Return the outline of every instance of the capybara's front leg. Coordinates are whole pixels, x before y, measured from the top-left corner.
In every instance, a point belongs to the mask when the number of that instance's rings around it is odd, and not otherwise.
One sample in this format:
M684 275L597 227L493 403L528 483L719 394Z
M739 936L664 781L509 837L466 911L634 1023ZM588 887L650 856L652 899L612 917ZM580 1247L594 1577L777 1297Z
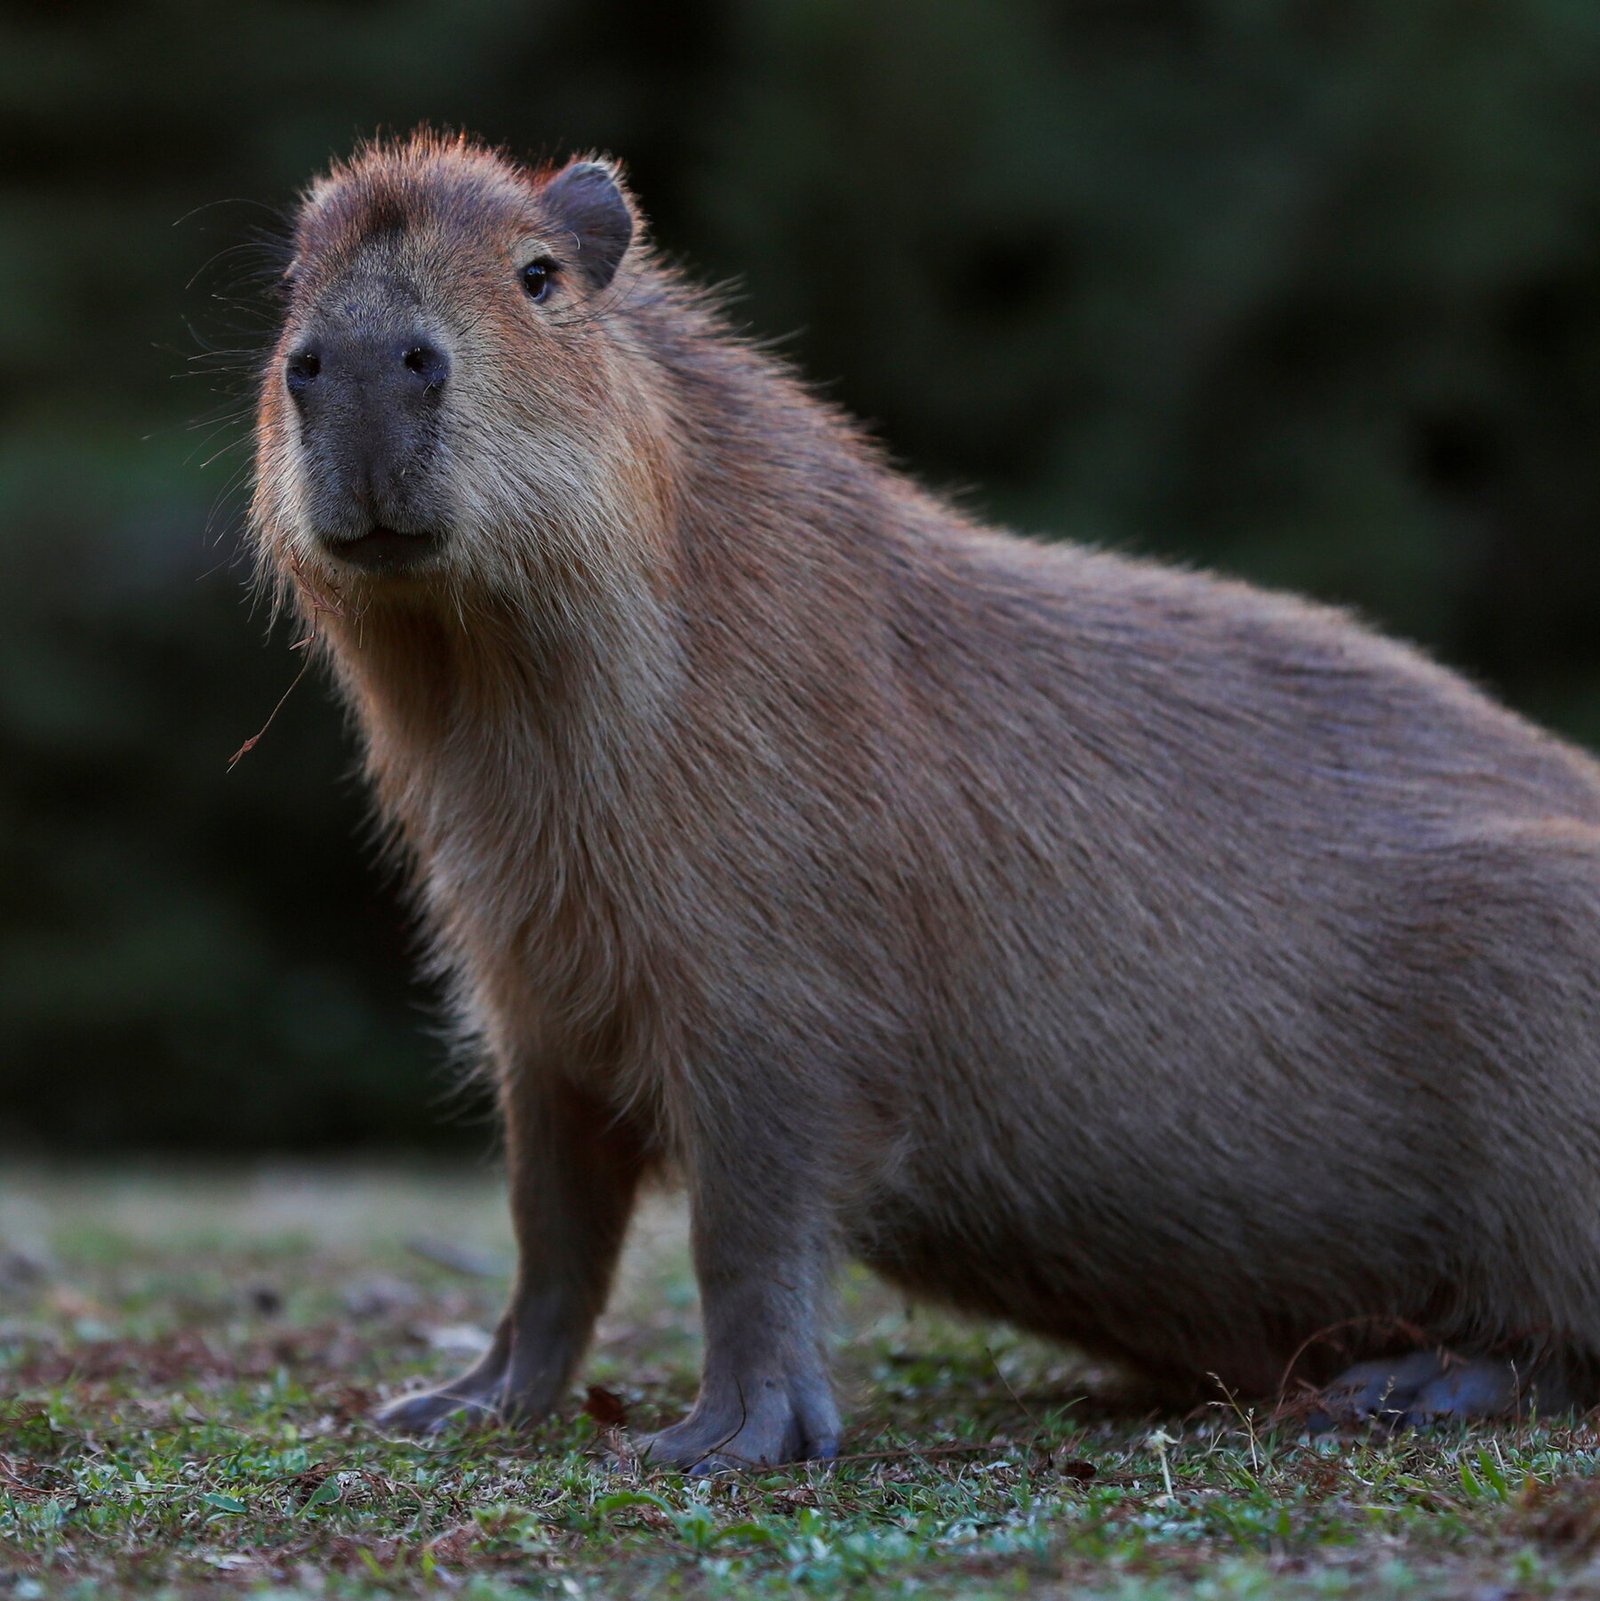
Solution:
M705 1138L691 1158L690 1191L692 1242L705 1331L704 1369L697 1402L684 1421L638 1442L638 1454L646 1462L693 1470L754 1467L837 1455L840 1422L825 1359L823 1318L828 1299L832 1237L827 1163L798 1129L741 1118Z
M516 1421L538 1418L555 1404L583 1352L604 1302L646 1160L643 1145L612 1107L558 1076L530 1071L504 1077L503 1096L512 1214L518 1249L518 1276L489 1351L470 1371L439 1387L398 1398L380 1411L379 1422L406 1432L431 1432L462 1411Z

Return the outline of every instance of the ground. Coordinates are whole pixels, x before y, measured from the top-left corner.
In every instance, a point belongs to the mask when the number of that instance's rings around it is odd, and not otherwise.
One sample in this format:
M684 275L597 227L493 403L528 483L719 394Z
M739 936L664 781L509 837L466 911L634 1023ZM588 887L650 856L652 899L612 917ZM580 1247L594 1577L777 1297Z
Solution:
M10 1164L0 1196L0 1601L109 1595L331 1597L448 1593L479 1601L531 1596L1037 1596L1152 1601L1156 1598L1600 1596L1600 1489L1592 1419L1393 1439L1305 1439L1222 1396L1189 1417L1139 1415L1082 1398L1107 1386L1067 1352L906 1307L864 1275L846 1283L838 1353L849 1453L839 1464L698 1481L630 1466L622 1431L667 1421L691 1400L698 1342L680 1211L667 1199L642 1217L613 1307L566 1415L526 1434L463 1429L429 1445L383 1437L366 1419L372 1404L407 1383L458 1367L493 1321L511 1251L492 1167L278 1167L210 1174L152 1163L135 1171L42 1169Z

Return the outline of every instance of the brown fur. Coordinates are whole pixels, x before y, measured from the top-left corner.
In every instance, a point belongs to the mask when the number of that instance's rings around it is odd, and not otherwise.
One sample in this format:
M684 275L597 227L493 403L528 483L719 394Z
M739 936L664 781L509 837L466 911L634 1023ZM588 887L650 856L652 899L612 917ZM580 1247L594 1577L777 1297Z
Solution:
M420 1427L463 1405L537 1414L558 1399L591 1331L640 1176L670 1159L687 1181L707 1330L706 1378L694 1413L653 1448L678 1463L828 1453L839 1432L821 1348L831 1262L848 1251L907 1288L1073 1342L1160 1380L1271 1394L1303 1342L1346 1320L1536 1362L1581 1391L1600 1352L1600 768L1431 663L1330 610L1221 579L985 530L889 468L853 425L744 343L636 238L602 289L577 272L586 238L534 175L474 146L424 137L367 150L309 193L298 225L293 303L262 387L255 525L265 569L313 619L360 730L377 802L413 862L438 960L501 1088L522 1268L493 1352L471 1375L392 1414ZM397 576L354 569L317 538L328 476L355 470L295 417L283 363L313 333L419 315L451 355L433 434L400 489L367 497L375 521L412 511L448 536L441 554ZM536 306L516 278L530 252L559 262L558 297Z

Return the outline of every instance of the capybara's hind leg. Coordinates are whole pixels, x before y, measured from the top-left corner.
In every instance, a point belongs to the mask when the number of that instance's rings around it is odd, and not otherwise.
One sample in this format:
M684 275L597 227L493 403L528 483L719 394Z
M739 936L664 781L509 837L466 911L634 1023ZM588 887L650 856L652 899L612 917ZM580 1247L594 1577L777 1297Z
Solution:
M1557 1366L1548 1363L1529 1369L1502 1358L1460 1358L1438 1349L1359 1363L1344 1371L1321 1391L1318 1408L1306 1421L1312 1432L1367 1423L1420 1427L1523 1414L1536 1406L1546 1413L1570 1407L1572 1395Z
M1504 1359L1483 1358L1449 1362L1440 1376L1422 1387L1411 1402L1404 1421L1419 1426L1467 1421L1478 1418L1524 1415L1534 1409L1546 1414L1568 1410L1572 1401L1570 1390L1558 1368L1548 1363L1529 1370Z
M554 1075L508 1075L503 1087L511 1200L519 1253L516 1284L489 1351L469 1372L440 1387L398 1398L378 1413L381 1424L408 1432L430 1432L459 1412L514 1421L537 1419L557 1401L584 1349L604 1302L645 1163L643 1148L614 1110Z
M1390 1358L1368 1360L1351 1366L1325 1386L1318 1397L1319 1407L1307 1418L1307 1427L1315 1432L1373 1421L1397 1423L1405 1417L1419 1393L1443 1374L1445 1357L1438 1351L1417 1351Z

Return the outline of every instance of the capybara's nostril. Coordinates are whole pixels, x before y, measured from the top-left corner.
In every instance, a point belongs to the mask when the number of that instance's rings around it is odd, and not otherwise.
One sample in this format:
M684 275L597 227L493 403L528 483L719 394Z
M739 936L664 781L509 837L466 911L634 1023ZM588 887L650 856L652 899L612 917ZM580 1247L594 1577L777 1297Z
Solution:
M314 349L306 348L297 352L288 359L285 370L285 381L291 396L299 401L321 373L321 358Z
M449 359L443 352L426 343L416 343L405 349L402 359L403 365L422 383L425 392L436 392L444 384L449 372Z

